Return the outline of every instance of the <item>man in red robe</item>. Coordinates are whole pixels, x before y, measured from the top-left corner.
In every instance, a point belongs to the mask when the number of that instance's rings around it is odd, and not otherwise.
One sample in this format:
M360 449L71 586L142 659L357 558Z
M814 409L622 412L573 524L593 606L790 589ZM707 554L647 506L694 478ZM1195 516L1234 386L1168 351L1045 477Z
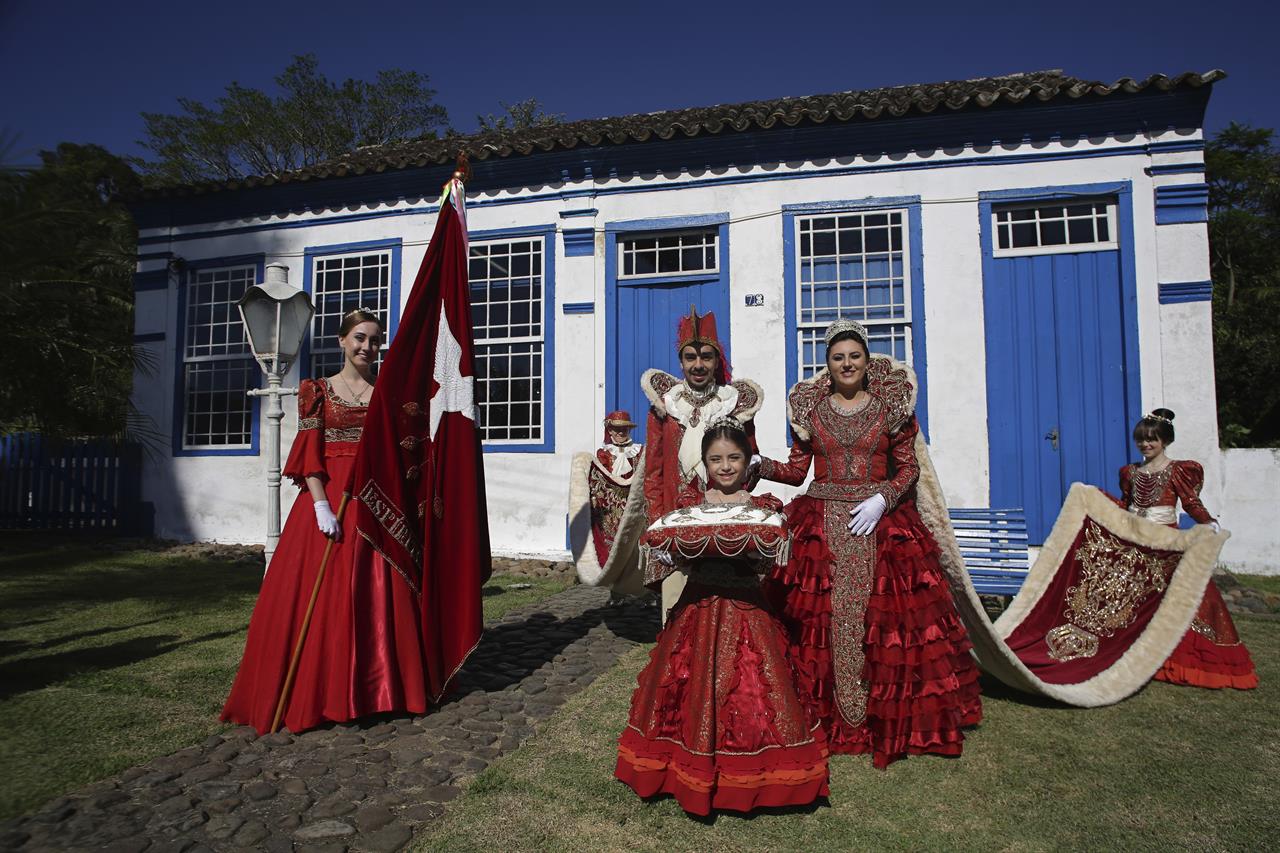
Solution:
M675 508L676 495L695 478L706 478L701 457L701 442L708 424L719 417L733 417L744 425L753 451L756 447L753 419L763 402L763 391L756 383L743 379L731 380L728 363L718 338L714 313L699 315L691 308L690 315L681 318L678 325L677 348L683 380L657 369L646 370L641 379L642 388L652 405L648 416L644 490L650 522ZM676 570L662 583L663 617L677 601L686 581L685 574Z

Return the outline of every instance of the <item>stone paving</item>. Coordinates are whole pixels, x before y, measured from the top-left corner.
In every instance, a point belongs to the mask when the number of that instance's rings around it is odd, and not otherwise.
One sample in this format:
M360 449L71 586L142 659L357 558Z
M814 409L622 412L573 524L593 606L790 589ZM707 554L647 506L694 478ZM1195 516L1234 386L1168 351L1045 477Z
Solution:
M417 829L437 818L468 781L499 756L515 750L570 696L588 685L632 646L652 640L658 630L658 609L631 602L611 606L607 589L576 586L511 613L487 628L483 640L459 675L457 690L446 703L424 717L383 717L294 735L282 733L259 737L247 727L233 729L57 800L28 815L0 824L0 851L100 850L124 853L229 850L304 851L396 851L408 845Z

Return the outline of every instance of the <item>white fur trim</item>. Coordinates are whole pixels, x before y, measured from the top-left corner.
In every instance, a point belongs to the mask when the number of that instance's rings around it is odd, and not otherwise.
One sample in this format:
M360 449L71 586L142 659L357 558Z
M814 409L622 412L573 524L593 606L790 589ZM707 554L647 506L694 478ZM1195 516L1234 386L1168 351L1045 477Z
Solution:
M1190 626L1228 533L1202 526L1183 532L1152 523L1124 511L1097 489L1078 483L1072 486L1056 522L1020 592L995 624L991 624L965 571L938 480L922 437L918 436L915 445L921 473L917 487L917 505L923 520L937 540L956 603L969 632L976 656L983 669L1012 687L1081 707L1095 707L1119 702L1143 687L1170 655ZM1087 681L1075 684L1051 684L1038 679L1011 651L1004 640L1029 614L1050 585L1087 515L1116 536L1155 548L1182 552L1182 557L1147 628L1114 664Z
M640 384L645 395L659 418L665 418L668 414L666 407L663 402L663 397L667 390L681 382L677 378L664 371L655 368L646 370L642 375Z
M571 549L579 582L589 586L607 586L619 593L637 596L645 591L640 563L639 541L647 526L646 504L643 490L645 455L638 458L627 501L612 550L604 566L600 566L592 540L588 476L595 454L576 453L571 464L569 507L569 529Z

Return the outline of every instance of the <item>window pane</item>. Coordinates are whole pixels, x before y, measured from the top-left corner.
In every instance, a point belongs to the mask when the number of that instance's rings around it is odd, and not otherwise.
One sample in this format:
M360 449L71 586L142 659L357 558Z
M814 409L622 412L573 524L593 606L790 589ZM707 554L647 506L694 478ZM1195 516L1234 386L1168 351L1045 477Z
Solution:
M314 289L313 300L316 310L312 323L309 375L315 377L330 375L341 369L344 360L336 338L345 315L358 308L368 308L385 324L389 321L390 295L391 250L351 255L316 257L312 259ZM473 269L476 262L474 251L468 267ZM385 345L377 358L380 365Z
M909 326L904 322L908 314L909 274L905 254L905 217L901 211L797 218L800 253L798 260L798 316L797 343L802 377L811 376L821 365L826 352L821 336L828 323L841 318L855 319L867 325L873 351L888 352L903 360L907 357Z
M544 314L542 240L486 243L483 267L472 271L473 314L483 307L486 324L475 328L476 396L481 415L479 424L483 440L488 443L543 441L543 407L538 393L542 380L542 325ZM657 250L642 252L626 244L622 246L623 269L641 270L656 259ZM473 301L480 292L487 298L483 304ZM680 249L667 250L678 259Z

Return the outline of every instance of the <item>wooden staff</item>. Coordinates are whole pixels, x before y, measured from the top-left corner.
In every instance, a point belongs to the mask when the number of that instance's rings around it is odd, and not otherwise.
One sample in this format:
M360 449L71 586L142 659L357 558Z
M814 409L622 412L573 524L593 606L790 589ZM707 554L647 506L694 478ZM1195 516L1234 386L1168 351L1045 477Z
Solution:
M306 639L318 596L331 554L335 539L327 537L327 541L311 596L293 652L286 678L281 690L269 733L275 733L279 729L290 692L297 672L303 647ZM341 532L341 521L351 493L344 491L336 516Z

